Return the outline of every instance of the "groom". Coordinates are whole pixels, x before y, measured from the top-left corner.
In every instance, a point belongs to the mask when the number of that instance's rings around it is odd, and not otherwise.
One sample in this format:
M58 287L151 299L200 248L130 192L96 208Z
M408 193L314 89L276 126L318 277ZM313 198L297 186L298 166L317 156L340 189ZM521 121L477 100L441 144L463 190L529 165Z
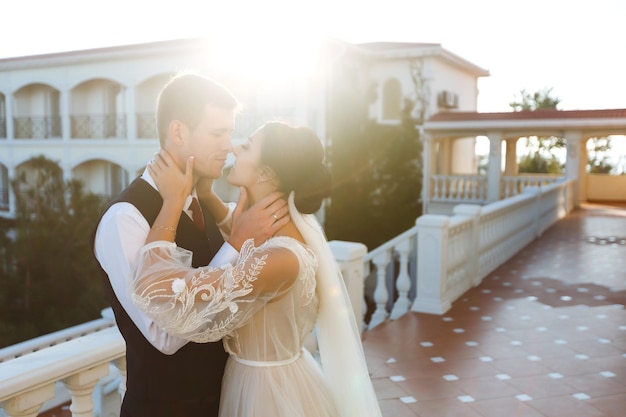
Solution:
M138 309L132 302L126 281L162 204L162 199L149 173L147 170L111 201L98 223L93 239L92 246L103 276L105 287L120 331L126 342L127 379L120 417L217 417L222 377L227 356L221 342L197 344L168 335ZM174 77L160 92L157 104L157 128L161 147L170 153L180 168L184 170L188 156L195 156L194 180L219 178L232 147L230 136L233 131L238 102L229 90L212 80L193 73L184 73ZM277 194L245 210L246 198L242 194L232 215L233 222L229 239L225 243L216 223L227 219L213 219L207 211L190 208L195 202L195 189L187 200L185 212L181 217L175 232L177 245L193 252L193 267L208 265L219 266L234 261L243 242L250 237L264 241L288 222L287 216L277 221L272 215L287 203ZM205 222L201 230L193 221L194 216Z

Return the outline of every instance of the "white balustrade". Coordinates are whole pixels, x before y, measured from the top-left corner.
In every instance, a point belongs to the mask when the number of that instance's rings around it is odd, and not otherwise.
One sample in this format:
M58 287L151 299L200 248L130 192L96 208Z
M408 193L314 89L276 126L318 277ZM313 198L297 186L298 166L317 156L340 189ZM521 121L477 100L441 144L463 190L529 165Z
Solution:
M502 177L502 198L506 199L522 193L527 187L542 187L559 181L564 178L560 175L527 174L525 175L512 176Z
M0 405L8 417L27 416L36 416L44 403L55 396L55 383L63 381L72 393L72 404L71 409L74 416L93 416L92 394L97 381L109 373L109 363L123 358L125 351L124 341L116 327L112 327L61 343L0 363Z
M484 206L473 204L461 204L455 207L453 216L425 215L417 219L415 226L370 252L361 243L333 241L331 247L344 277L354 311L362 329L375 327L388 319L397 319L409 310L437 314L444 314L456 299L469 288L480 284L483 278L573 209L576 182L568 180L537 187L527 186L520 195ZM64 386L71 392L71 411L73 416L93 416L102 403L92 401L98 382L108 379L106 391L117 390L120 399L124 394L126 367L124 342L110 315L103 312L105 319L37 340L24 345L0 350L0 415L11 417L34 417L40 412L42 405L55 397L55 387ZM364 323L364 280L371 270L375 270L376 286L373 296L376 308L367 327ZM394 283L398 298L390 300L389 289ZM115 380L107 376L112 369L122 375ZM466 186L458 196L473 194Z
M480 175L431 175L432 185L432 195L430 200L434 202L481 203L485 201L486 195L487 177Z
M483 278L515 254L557 221L565 216L573 208L571 195L574 189L573 180L555 182L542 187L526 187L522 194L481 207L472 208L465 205L457 206L452 217L437 215L424 215L417 219L418 235L418 259L417 292L411 311L441 314L445 313L459 296L473 286L479 285Z
M387 318L396 319L409 311L411 303L410 297L411 291L415 286L415 280L417 268L417 253L416 249L417 241L417 228L413 227L368 253L363 257L363 261L365 274L363 278L367 278L370 274L372 263L376 278L376 286L373 294L375 309L371 317L367 328L371 329L384 322ZM395 285L398 297L390 301L389 288Z
M431 175L432 189L432 193L430 201L434 202L455 203L484 203L486 199L487 181L487 177L482 175ZM527 175L511 176L503 177L501 181L501 198L506 199L521 194L527 187L544 187L564 179L559 175L539 175L529 174Z
M115 326L114 318L111 309L108 308L101 311L102 318L94 320L44 335L19 343L0 349L0 363L33 352L91 333L96 331Z

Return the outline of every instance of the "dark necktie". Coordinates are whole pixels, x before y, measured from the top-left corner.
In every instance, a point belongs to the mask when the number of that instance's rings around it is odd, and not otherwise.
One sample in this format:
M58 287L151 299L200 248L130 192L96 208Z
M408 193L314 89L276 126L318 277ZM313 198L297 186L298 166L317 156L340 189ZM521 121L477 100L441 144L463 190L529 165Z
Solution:
M192 217L194 222L199 229L204 232L205 230L205 226L203 213L197 198L194 197L191 203L189 208L192 212Z

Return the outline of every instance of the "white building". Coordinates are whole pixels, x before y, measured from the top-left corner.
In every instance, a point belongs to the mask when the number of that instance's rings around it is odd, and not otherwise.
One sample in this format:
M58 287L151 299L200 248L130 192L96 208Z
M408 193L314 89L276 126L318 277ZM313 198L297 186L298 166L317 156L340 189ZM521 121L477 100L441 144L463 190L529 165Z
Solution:
M233 137L235 143L248 135L266 120L277 117L314 128L321 138L325 139L327 87L333 63L347 56L357 67L364 83L375 86L377 99L370 107L370 117L380 123L399 123L403 97L417 98L412 76L417 65L425 82L423 90L426 117L441 111L477 111L477 78L489 75L487 71L435 44L380 43L355 45L329 39L321 48L317 68L305 79L283 79L280 88L230 73L217 61L206 39L186 39L143 44L4 59L0 60L0 216L11 217L15 214L15 199L10 186L12 179L28 168L29 159L41 155L60 163L65 179L77 178L83 181L89 191L105 196L115 195L143 170L146 162L158 148L154 114L157 95L170 76L181 70L194 70L222 82L232 90L244 106ZM476 160L460 156L473 155L474 138L453 141L453 157L449 159L451 172L465 174L476 173ZM225 184L217 184L224 198L231 198L232 190Z

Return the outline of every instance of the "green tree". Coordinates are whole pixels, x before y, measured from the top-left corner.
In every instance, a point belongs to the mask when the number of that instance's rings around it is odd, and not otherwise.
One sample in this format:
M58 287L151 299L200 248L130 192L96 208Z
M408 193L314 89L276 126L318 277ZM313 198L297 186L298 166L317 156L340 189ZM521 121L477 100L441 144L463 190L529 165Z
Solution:
M563 172L564 167L554 155L543 156L538 153L529 153L521 157L518 166L518 171L521 173L542 173L559 174Z
M524 89L520 90L519 97L514 98L520 101L514 101L508 104L515 112L522 111L534 111L544 109L556 109L560 103L561 99L551 96L553 88L543 88L545 89L532 93L530 93Z
M559 174L564 172L564 165L560 163L554 154L555 149L565 149L566 143L565 138L555 136L545 137L532 136L524 139L526 144L527 154L521 157L518 166L519 173L555 173ZM545 88L532 94L524 89L521 90L516 100L508 104L514 111L541 111L547 109L557 110L557 107L560 103L560 98L552 96L552 88Z
M375 234L370 241L377 246L412 227L421 213L422 168L421 159L422 146L420 136L415 124L415 120L411 115L416 103L412 100L405 99L402 114L401 126L378 126L372 128L373 140L377 155L373 169L373 191L371 199L372 209L371 226Z
M393 125L381 125L368 118L368 109L374 98L374 86L360 79L363 62L344 58L333 67L333 82L330 89L332 95L329 105L328 121L330 142L328 152L334 185L330 200L326 206L325 227L329 239L345 240L362 242L371 250L414 225L415 220L421 213L420 195L421 191L421 142L417 126L423 121L423 108L421 96L417 94L404 100L401 123ZM418 63L412 67L415 78L421 77L420 67Z
M591 138L587 143L588 160L587 169L589 173L609 174L614 168L612 164L608 162L608 153L611 149L611 137L602 137L600 138Z
M0 283L5 302L0 305L3 322L0 332L1 345L14 343L100 317L100 310L107 305L96 264L91 254L90 235L103 206L102 200L94 194L85 193L82 183L76 180L63 181L61 169L57 163L42 156L32 159L26 163L27 167L13 182L17 206L15 224L5 229L3 235L13 237L0 241L7 258L5 262L5 275Z
M332 69L332 76L329 88L331 96L329 102L327 118L328 124L328 147L327 152L333 179L333 189L325 211L325 228L329 239L335 239L362 242L371 248L367 241L369 231L367 226L370 218L371 173L373 162L370 157L368 130L372 123L367 118L368 106L373 98L373 87L365 85L359 76L361 70L358 64L346 58L336 62Z

